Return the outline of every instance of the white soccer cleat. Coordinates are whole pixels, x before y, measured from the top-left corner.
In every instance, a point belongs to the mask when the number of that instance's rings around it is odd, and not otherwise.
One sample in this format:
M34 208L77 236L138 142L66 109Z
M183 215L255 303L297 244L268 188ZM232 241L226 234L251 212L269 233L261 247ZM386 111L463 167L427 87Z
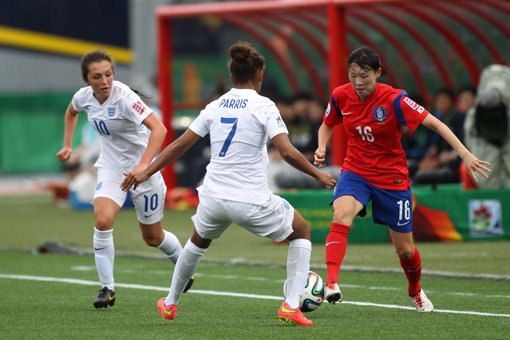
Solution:
M417 294L410 296L411 301L412 301L415 306L417 311L420 312L432 312L434 309L434 307L429 298L428 298L423 290L420 290Z
M342 294L339 285L335 282L331 282L330 284L325 286L325 293L324 297L329 303L334 304L337 302L342 302Z

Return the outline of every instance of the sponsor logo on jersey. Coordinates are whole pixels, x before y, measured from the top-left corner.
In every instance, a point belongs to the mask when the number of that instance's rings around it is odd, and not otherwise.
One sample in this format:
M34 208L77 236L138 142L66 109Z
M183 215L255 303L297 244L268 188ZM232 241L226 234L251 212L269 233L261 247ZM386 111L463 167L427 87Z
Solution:
M96 191L99 190L102 186L102 182L99 182L96 186Z
M285 126L283 122L281 117L279 115L276 119L276 120L278 127L283 128Z
M374 119L375 120L379 122L385 121L387 118L387 113L385 108L383 107L378 106L373 109L373 113Z
M404 100L404 102L414 110L419 112L421 114L425 109L421 106L408 97L405 97Z
M137 101L133 106L132 108L141 115L142 114L143 114L145 110L145 106L141 101Z
M329 114L331 110L331 108L330 103L328 103L325 113L326 118Z
M108 106L107 109L107 113L110 118L115 116L116 107L114 106Z

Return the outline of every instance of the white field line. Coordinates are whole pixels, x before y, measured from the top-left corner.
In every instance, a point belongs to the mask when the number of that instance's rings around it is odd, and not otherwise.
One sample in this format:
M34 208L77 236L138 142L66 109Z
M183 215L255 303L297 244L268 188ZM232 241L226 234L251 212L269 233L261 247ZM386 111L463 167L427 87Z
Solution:
M204 277L218 279L235 280L258 281L267 281L280 283L284 283L286 279L272 279L265 277L256 277L232 275L209 274L195 273L195 277ZM439 292L427 289L427 293L437 293L449 295L467 296L471 296L487 298L503 298L510 299L510 295L492 294L483 294L467 292ZM393 287L360 285L341 283L341 288L367 289L372 290L390 291L407 290L407 286L402 288ZM96 266L72 266L71 269L78 271L96 271ZM172 272L168 270L152 270L148 273L155 275L164 275L170 277ZM129 273L140 272L140 270L132 269L115 269L119 272Z
M65 283L95 286L100 284L100 282L67 278L43 277L39 276L4 274L0 274L0 278L9 279L40 281ZM284 298L280 296L263 295L215 291L201 290L195 290L191 289L188 293L222 296L238 297L271 300L281 300ZM415 310L413 307L388 304L380 304L368 302L343 301L342 304L349 304L361 306L379 307L384 308L396 309ZM435 309L434 312L445 313L483 316L502 317L506 317L510 318L510 314L489 313L485 312L448 310L441 310ZM162 287L136 284L116 283L117 288L118 287L168 292L169 287Z

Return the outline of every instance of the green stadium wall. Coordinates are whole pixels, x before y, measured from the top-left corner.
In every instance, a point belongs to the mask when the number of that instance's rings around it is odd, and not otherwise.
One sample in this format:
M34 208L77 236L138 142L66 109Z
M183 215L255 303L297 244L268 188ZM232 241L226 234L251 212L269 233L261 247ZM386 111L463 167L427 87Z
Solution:
M493 189L464 191L460 185L440 185L435 188L427 186L413 188L413 234L416 241L435 241L450 242L510 239L510 226L505 227L504 222L510 220L510 211L504 208L510 206L510 189ZM333 213L332 208L329 204L332 198L332 190L303 190L278 194L288 200L312 226L312 243L324 243L330 228ZM372 220L372 214L371 203L368 204L366 217L356 217L350 230L349 237L349 242L358 243L384 243L390 241L389 233L386 226L375 224Z
M40 93L32 94L0 95L0 101L2 108L0 112L0 127L1 131L0 138L0 173L48 173L62 171L63 166L56 158L56 154L62 146L64 133L64 118L67 107L72 97L72 93ZM74 147L80 144L82 127L86 122L86 114L80 114L78 124L73 140Z

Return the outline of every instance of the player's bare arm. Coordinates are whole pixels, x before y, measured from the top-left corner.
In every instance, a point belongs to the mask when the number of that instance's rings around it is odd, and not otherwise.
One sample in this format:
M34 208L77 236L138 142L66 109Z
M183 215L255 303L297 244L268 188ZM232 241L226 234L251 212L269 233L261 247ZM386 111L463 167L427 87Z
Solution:
M123 173L126 177L121 185L121 190L128 191L130 187L134 185L133 189L136 189L137 185L147 180L152 175L177 159L201 138L201 137L189 129L187 129L182 135L164 149L161 153L148 167L143 170L136 171L132 171L129 173Z
M431 114L428 114L423 121L422 124L438 133L459 155L462 159L472 179L477 183L478 181L475 175L476 172L487 178L491 171L488 167L491 163L480 160L471 153L445 124Z
M65 125L64 140L62 149L57 153L57 159L61 162L65 162L69 160L72 152L72 141L75 130L77 125L79 112L75 110L71 102L66 110L65 119Z
M143 170L148 166L162 146L167 133L167 130L163 124L156 116L153 112L148 117L144 119L143 123L151 132L147 147L139 163L132 171Z
M326 125L326 124L322 123L319 129L318 136L318 147L314 155L314 164L321 168L325 166L326 153L326 149L329 142L332 136L333 128Z

